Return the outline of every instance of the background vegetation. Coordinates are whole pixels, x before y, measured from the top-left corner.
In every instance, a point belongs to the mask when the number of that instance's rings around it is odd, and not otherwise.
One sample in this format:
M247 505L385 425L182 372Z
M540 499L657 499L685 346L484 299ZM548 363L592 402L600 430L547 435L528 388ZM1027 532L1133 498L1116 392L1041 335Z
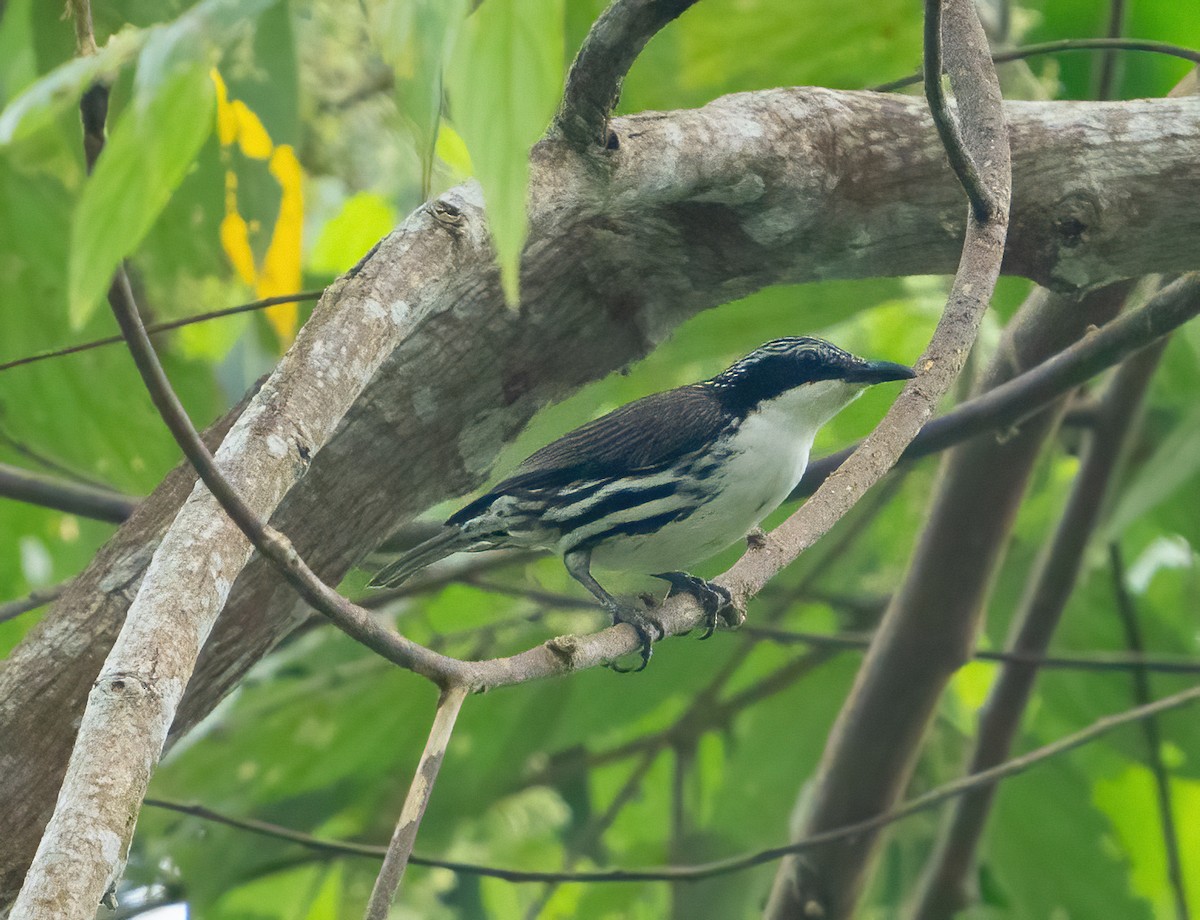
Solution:
M86 183L74 99L41 98L0 147L0 363L114 332L108 311L96 308L116 259L128 254L148 320L176 319L254 298L321 287L346 270L428 193L475 174L485 186L502 263L514 266L521 239L524 153L553 113L568 61L604 4L598 0L487 0L464 23L465 3L372 0L360 5L284 0L240 7L118 0L95 6L97 36L140 43L162 56L122 69L113 89L112 145L125 144L135 168ZM812 771L857 668L859 652L780 642L746 629L704 642L664 642L648 671L631 678L600 670L484 696L465 708L418 842L422 855L531 870L694 863L784 842L800 778ZM325 626L301 630L270 655L208 720L168 754L150 795L339 840L386 841L425 737L433 690ZM1161 808L1144 732L1129 728L1004 783L988 828L971 917L1183 917L1168 875ZM1200 544L1200 333L1189 325L1173 338L1149 393L1145 416L1054 646L1085 657L1130 649L1113 570L1132 599L1146 653L1200 659L1196 549ZM802 0L705 0L648 45L625 84L621 111L691 107L728 92L795 84L861 89L914 71L920 62L921 13L914 3L825 4ZM910 362L923 348L944 301L943 278L903 278L775 288L698 316L644 362L545 411L496 466L499 474L550 438L633 397L711 375L767 338L816 333L869 356ZM122 898L133 905L185 900L196 917L315 919L357 915L378 866L370 858L337 856L159 807L143 811ZM0 462L142 496L180 459L120 346L0 370ZM751 606L750 624L821 635L868 631L903 572L928 501L936 459L910 466L781 577ZM442 868L412 867L396 917L757 917L774 865L699 883L518 884ZM492 567L401 600L388 610L411 638L461 656L499 655L599 622L556 560ZM157 338L171 378L198 424L219 417L273 362L305 317L294 305L191 325ZM7 499L0 502L0 597L16 598L72 577L112 532L114 525ZM1079 461L1080 426L1066 425L1041 458L989 603L982 648L1000 648L1038 552L1052 532ZM1138 701L1132 671L1057 668L1043 675L1022 726L1021 748L1034 747ZM74 36L54 3L8 0L0 20L0 104L74 56ZM1162 760L1192 914L1200 904L1200 723L1186 710L1159 719ZM996 664L975 661L955 677L912 784L916 793L958 776ZM938 825L933 811L894 828L862 916L893 917L927 856ZM1047 0L1012 6L1006 44L1107 34L1111 9L1099 0ZM1008 97L1095 98L1101 56L1072 54L1008 66L1002 73ZM1124 15L1125 34L1200 47L1200 6L1143 0ZM1115 97L1163 96L1188 69L1177 59L1127 54L1116 60ZM817 454L840 447L869 430L893 394L873 391L821 432ZM980 364L1031 284L1003 279L975 361ZM39 614L0 621L0 654L16 645ZM1195 675L1154 674L1153 696L1185 687ZM223 53L188 46L198 22ZM103 223L119 200L120 227ZM367 571L342 586L354 596Z

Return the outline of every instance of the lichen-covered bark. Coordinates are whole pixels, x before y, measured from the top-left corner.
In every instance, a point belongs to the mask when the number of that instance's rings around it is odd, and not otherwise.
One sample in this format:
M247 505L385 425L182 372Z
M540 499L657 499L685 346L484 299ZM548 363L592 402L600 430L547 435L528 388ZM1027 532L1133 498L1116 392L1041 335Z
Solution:
M521 312L504 307L476 192L469 186L452 191L381 243L344 284L327 295L305 332L303 363L290 356L293 378L325 406L348 409L324 444L306 411L280 418L226 452L284 530L318 571L333 581L393 529L431 504L480 483L501 446L540 406L647 353L670 329L693 313L772 283L954 271L961 243L966 207L920 99L793 88L726 97L699 110L613 119L619 147L587 163L559 142L545 141L532 152L531 233L523 264ZM1060 289L1092 288L1122 277L1199 268L1200 98L1115 103L1021 103L1008 106L1015 188L1005 269ZM0 798L10 804L0 815L0 904L14 893L51 810L83 704L151 554L186 494L188 476L178 473L149 500L0 670ZM175 734L193 725L298 618L294 596L258 558L223 573L233 585L176 716ZM190 541L193 560L210 558L240 536L221 526L213 542ZM371 311L349 309L354 298L374 300L381 325L359 324ZM281 390L272 384L258 403L268 411ZM207 603L219 606L226 590L214 580ZM381 344L386 342L378 369L364 355Z

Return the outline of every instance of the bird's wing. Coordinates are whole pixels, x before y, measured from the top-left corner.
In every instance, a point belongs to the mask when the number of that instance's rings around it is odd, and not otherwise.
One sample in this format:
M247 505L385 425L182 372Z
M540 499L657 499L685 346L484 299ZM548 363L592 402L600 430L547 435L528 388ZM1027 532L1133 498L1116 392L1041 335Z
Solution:
M678 457L701 451L716 440L728 420L718 396L702 385L689 385L669 392L656 394L634 401L572 431L529 456L511 476L451 517L448 523L462 523L490 505L499 495L552 489L577 481L608 479L642 471L652 471ZM686 423L679 423L678 415L686 416Z

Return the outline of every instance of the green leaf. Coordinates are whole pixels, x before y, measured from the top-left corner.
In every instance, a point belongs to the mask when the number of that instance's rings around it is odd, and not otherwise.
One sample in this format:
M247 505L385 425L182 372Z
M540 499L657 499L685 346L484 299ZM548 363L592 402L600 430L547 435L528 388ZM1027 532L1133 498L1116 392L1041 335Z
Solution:
M1165 500L1200 472L1200 410L1195 410L1179 423L1173 432L1165 438L1151 457L1139 466L1137 474L1121 496L1105 529L1105 539L1109 540L1119 534L1133 522Z
M144 30L127 29L115 34L97 55L70 60L30 86L13 100L0 114L0 145L7 145L31 135L50 123L67 107L77 105L84 90L98 80L111 81L123 65L133 58L146 42L150 33Z
M213 88L208 75L211 51L232 41L274 0L205 0L172 23L150 30L138 63L132 103L115 124L105 150L82 193L72 226L72 249L68 275L69 321L78 329L94 311L117 265L137 248L183 178L212 129Z
M455 50L448 76L453 123L466 143L487 203L488 220L500 268L503 287L510 307L519 303L519 261L527 230L526 193L529 178L528 151L540 137L554 112L562 90L564 25L564 0L488 0L467 20Z
M367 8L373 38L384 60L394 71L397 108L411 130L422 165L422 193L429 195L432 169L443 105L443 78L444 70L467 11L466 0L374 0Z
M69 317L72 328L80 328L94 311L119 263L136 249L176 189L213 127L214 88L203 63L195 60L188 69L171 75L152 92L143 87L138 101L122 114L80 198L72 226L68 281Z
M381 196L368 192L360 192L346 200L337 214L324 225L309 258L309 269L314 272L332 275L337 275L351 268L367 251L397 225L397 215L394 208Z
M988 829L986 858L997 884L997 894L1013 904L1009 917L1119 917L1134 920L1150 920L1150 906L1131 889L1128 860L1124 853L1111 845L1109 824L1092 803L1091 777L1077 766L1078 757L1051 761L1039 767L1035 773L1006 782L1000 789Z

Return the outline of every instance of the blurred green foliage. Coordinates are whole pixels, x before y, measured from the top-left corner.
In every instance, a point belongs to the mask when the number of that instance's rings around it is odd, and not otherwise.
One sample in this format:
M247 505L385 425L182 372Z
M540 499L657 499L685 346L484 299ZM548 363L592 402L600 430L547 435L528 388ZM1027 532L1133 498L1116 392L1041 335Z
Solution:
M101 57L72 64L73 36L55 4L7 0L0 34L0 361L113 332L98 297L115 261L127 253L147 313L170 319L250 298L222 235L232 174L255 258L262 259L281 203L280 185L269 170L220 145L213 131L211 64L277 145L292 145L304 170L303 283L331 281L428 194L472 168L484 187L505 271L511 279L523 232L525 150L549 122L567 62L604 5L602 0L488 0L483 4L372 0L360 6L296 0L253 3L116 0L95 6ZM709 642L667 641L637 678L599 671L468 699L421 833L419 851L451 859L536 869L696 862L777 844L856 672L856 653L825 656L724 632ZM291 638L262 663L215 714L172 751L154 779L152 793L333 838L385 842L427 733L434 692L324 626ZM1004 784L988 831L972 918L1174 917L1143 736L1128 729ZM857 89L916 70L920 58L920 13L915 3L823 4L808 0L705 0L653 39L625 82L621 111L698 106L720 94L794 83ZM910 362L921 350L941 309L945 279L908 278L769 289L696 317L645 361L544 411L496 464L501 473L555 435L642 394L711 375L767 338L814 332L871 356ZM1200 334L1185 329L1170 346L1101 536L1123 546L1148 650L1200 657L1196 547L1200 541L1200 445L1196 437ZM0 373L0 461L90 479L136 495L149 491L178 458L124 352L112 347ZM377 867L371 859L331 857L196 818L144 809L126 887L170 885L200 918L313 919L358 916ZM914 466L881 508L863 507L772 584L751 609L751 621L818 631L857 629L900 580L929 496L936 460ZM413 866L396 917L461 918L562 917L757 917L774 872L769 866L699 884L521 885ZM401 602L391 613L410 637L462 655L500 655L601 622L598 615L549 603L527 592L582 597L556 560L542 560ZM270 365L284 343L261 315L211 322L159 339L170 376L196 422L209 423ZM112 527L0 500L0 598L16 597L80 571ZM984 644L1000 648L1038 552L1052 531L1076 467L1077 436L1068 431L1042 458L991 599ZM1023 726L1022 748L1039 745L1134 702L1127 673L1054 671L1045 675ZM1162 718L1193 913L1200 912L1200 728L1192 712ZM975 663L956 677L914 782L925 789L956 777L995 666ZM1056 647L1086 653L1125 648L1101 544L1067 610ZM925 814L894 828L863 917L896 917L938 828ZM110 141L139 153L85 181L74 101L94 72L114 73ZM1012 9L1013 40L1036 41L1103 34L1110 11L1100 0L1032 0ZM1077 54L1007 66L1035 91L1076 99L1092 94L1096 56ZM1130 8L1127 34L1200 46L1200 5L1150 0ZM1186 70L1179 61L1128 54L1119 58L1117 98L1163 95ZM862 436L884 411L892 391L871 392L821 432L818 454ZM1006 278L982 334L979 363L1030 286ZM0 623L0 653L7 653L40 614ZM827 550L868 514L871 526L831 557ZM1187 676L1155 676L1158 695L1187 685ZM728 709L717 703L743 693L754 701Z

